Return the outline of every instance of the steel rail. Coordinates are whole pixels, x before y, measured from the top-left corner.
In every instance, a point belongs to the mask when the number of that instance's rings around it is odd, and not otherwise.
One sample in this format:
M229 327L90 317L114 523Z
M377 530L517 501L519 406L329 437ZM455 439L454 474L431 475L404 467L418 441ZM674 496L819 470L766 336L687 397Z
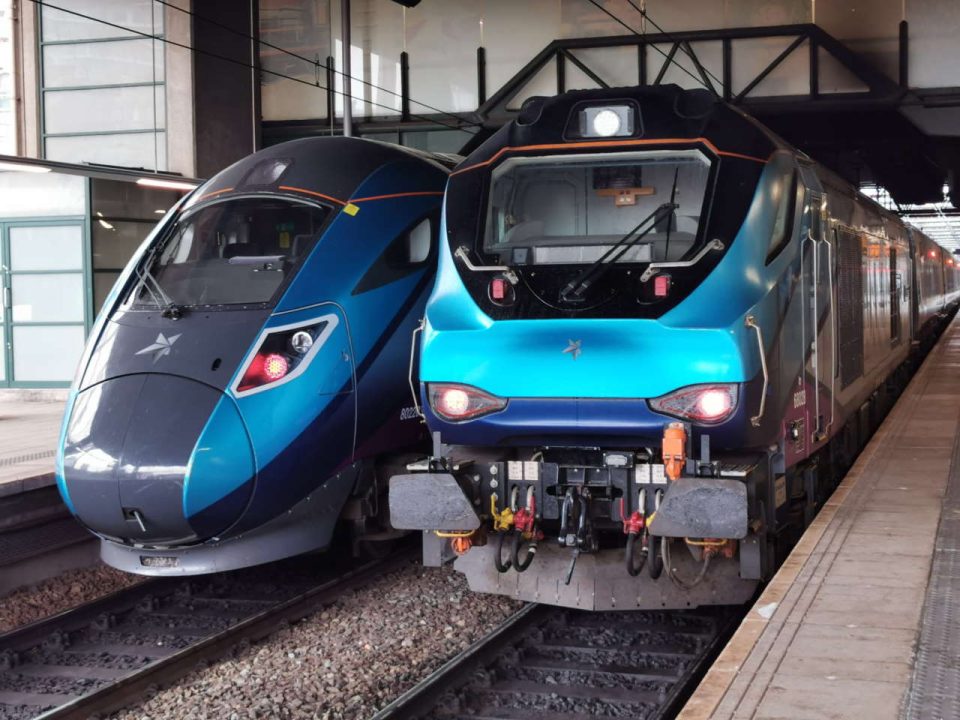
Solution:
M509 617L494 630L449 660L423 680L379 711L370 720L394 720L417 717L430 709L443 691L461 684L466 681L477 664L487 664L493 661L501 650L512 642L511 634L526 629L557 609L546 605L528 604Z
M545 643L543 630L552 620L575 611L547 605L528 604L509 617L495 629L446 663L378 712L371 720L409 720L422 717L464 716L471 713L439 711L443 698L453 692L497 692L495 667L505 662L518 668L549 669L556 674L554 683L538 687L536 681L527 680L510 684L501 692L531 697L548 693L562 698L570 688L570 698L591 699L601 704L608 699L614 704L629 702L656 704L645 717L652 720L674 716L737 625L742 613L720 610L707 610L714 623L707 638L704 633L671 626L669 622L653 621L643 629L655 636L671 633L676 638L696 639L693 652L688 653L657 640L622 648L612 648L602 642L594 646L572 644L583 657L567 670L575 675L594 673L610 676L620 674L633 679L620 688L565 687L562 677L565 670L563 661L525 660L518 657L525 649L550 648L550 642ZM679 659L676 673L655 663L652 667L609 666L596 658L586 659L589 652L604 653L617 651L632 652L663 658L674 656ZM623 634L624 615L641 618L651 615L668 617L674 613L660 611L584 613L580 616L597 623L597 635L607 630ZM497 706L498 717L530 717L538 713L528 702L516 707ZM655 692L630 685L654 682L669 687ZM490 683L477 690L470 684L485 673ZM491 707L477 709L477 717L490 717ZM591 630L589 623L580 630ZM689 615L698 613L676 611Z
M327 576L315 585L290 597L278 600L275 605L257 610L228 627L201 638L184 647L129 671L108 684L87 694L73 695L72 699L36 716L37 720L57 720L86 718L113 712L142 700L147 693L159 687L166 687L203 664L220 658L237 646L259 640L333 602L347 592L369 583L415 558L417 552L408 543L384 559L372 561L331 578ZM16 654L38 647L50 637L68 637L69 633L89 627L112 613L129 611L145 600L172 596L191 579L159 578L145 582L45 619L0 635L0 671L16 672ZM227 594L222 600L231 600ZM0 704L0 717L4 708Z

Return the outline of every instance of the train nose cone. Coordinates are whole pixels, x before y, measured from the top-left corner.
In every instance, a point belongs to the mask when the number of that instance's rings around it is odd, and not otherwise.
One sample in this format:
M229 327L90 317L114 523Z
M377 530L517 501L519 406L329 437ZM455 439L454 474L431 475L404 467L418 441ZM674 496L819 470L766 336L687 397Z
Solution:
M63 478L79 519L94 531L122 541L148 545L173 545L201 541L227 529L242 514L253 488L255 469L250 442L233 401L214 388L182 377L158 374L136 374L109 379L78 394L68 424L63 453Z

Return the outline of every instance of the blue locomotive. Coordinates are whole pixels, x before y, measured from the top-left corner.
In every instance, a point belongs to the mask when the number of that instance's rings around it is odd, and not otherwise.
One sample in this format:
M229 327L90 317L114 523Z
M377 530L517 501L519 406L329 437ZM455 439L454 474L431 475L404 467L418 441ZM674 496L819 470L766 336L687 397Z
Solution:
M907 379L919 349L929 344L960 298L960 275L950 254L733 107L704 92L662 86L573 92L547 99L535 97L452 173L447 189L439 268L422 335L419 398L434 441L433 453L390 480L390 510L394 526L425 530L425 560L436 564L452 553L473 589L539 602L591 609L659 608L745 602L777 565L777 553L809 522Z
M101 537L104 562L143 575L207 573L257 564L326 547L339 523L365 542L389 537L382 494L391 462L402 468L407 453L422 452L425 435L408 400L409 336L421 316L435 274L440 206L452 159L355 138L312 138L276 145L234 164L198 188L169 213L134 256L106 302L91 335L69 397L56 464L59 490L77 520Z

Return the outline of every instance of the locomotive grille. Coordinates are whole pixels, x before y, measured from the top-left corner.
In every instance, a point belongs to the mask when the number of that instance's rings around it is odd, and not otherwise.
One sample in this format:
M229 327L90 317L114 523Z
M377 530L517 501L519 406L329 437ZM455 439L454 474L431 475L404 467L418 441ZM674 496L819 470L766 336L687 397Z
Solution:
M859 236L845 229L838 229L838 276L839 352L841 385L844 389L862 375L864 359L863 316L863 288L861 243Z

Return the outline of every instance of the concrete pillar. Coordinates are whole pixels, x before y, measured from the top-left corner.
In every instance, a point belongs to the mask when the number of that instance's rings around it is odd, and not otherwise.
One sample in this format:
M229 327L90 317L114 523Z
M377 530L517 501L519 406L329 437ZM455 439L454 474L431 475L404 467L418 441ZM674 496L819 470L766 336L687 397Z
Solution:
M193 76L193 58L190 50L171 44L164 45L166 108L166 127L167 169L191 177L196 176ZM166 38L181 45L192 46L192 29L191 16L174 8L164 6L164 26ZM191 0L167 0L172 4L185 10L191 10Z
M28 157L41 158L41 145L40 140L42 124L40 119L38 37L37 6L28 0L13 0L13 21L15 84L18 147L17 154Z
M258 124L256 106L259 77L255 69L257 54L256 41L250 38L258 32L253 22L256 16L254 0L206 0L196 4L195 13L210 18L236 32L231 32L196 17L192 21L194 56L194 107L196 150L196 176L209 177L255 150Z

